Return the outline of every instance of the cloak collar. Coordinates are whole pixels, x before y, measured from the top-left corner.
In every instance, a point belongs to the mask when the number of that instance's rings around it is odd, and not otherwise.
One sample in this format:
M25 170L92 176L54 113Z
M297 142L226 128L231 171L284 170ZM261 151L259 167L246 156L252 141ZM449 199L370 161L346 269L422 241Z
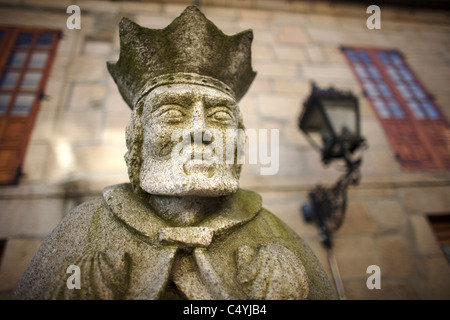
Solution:
M138 234L144 240L153 244L172 245L188 247L208 247L215 237L234 227L244 224L254 218L261 209L261 197L256 193L242 189L238 189L235 193L224 199L220 206L216 211L202 221L198 225L191 227L174 227L159 217L150 206L147 199L133 192L130 184L126 183L107 187L103 191L103 198L111 213L131 231Z

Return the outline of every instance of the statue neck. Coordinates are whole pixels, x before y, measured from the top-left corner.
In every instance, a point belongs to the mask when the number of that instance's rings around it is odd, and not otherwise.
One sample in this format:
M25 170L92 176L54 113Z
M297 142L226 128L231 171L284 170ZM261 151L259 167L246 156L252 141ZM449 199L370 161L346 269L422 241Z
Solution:
M215 197L181 196L173 196L151 195L149 198L150 205L161 218L177 227L184 226L192 226L197 224L213 212L218 205L221 197Z

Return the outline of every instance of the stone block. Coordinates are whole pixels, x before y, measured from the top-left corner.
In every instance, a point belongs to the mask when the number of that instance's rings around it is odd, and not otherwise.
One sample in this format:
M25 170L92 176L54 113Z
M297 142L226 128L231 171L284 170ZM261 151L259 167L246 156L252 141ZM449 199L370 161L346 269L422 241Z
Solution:
M258 96L258 103L259 111L262 116L271 119L289 120L292 117L298 117L299 109L299 97L292 95L263 94Z
M245 21L252 21L250 22L257 21L264 21L266 22L272 19L272 12L265 10L255 10L241 9L243 10L239 10L240 16L241 19Z
M450 207L450 197L448 196L450 193L450 186L443 186L441 187L434 187L422 188L418 187L410 188L404 188L399 190L399 194L403 202L405 208L411 209L419 212L426 213L430 213L437 212L435 213L447 212Z
M271 22L263 19L259 20L246 20L228 21L228 25L232 28L222 29L225 33L237 33L249 29L253 30L255 36L264 33L274 33L274 31L271 27ZM216 24L220 28L222 24ZM224 25L227 26L227 24Z
M72 32L74 30L70 30L65 28L62 31L62 38L59 40L56 53L57 53L55 57L54 64L55 66L56 61L59 59L61 55L69 55L73 52L79 52L78 49L80 47L81 37L80 33ZM83 30L84 28L84 20L83 22ZM53 66L52 69L54 68Z
M64 139L55 139L49 144L49 149L45 172L42 180L46 183L59 183L63 180L68 178L69 175L73 172L74 168L74 158L71 141Z
M61 102L66 96L68 92L68 85L62 81L58 80L58 77L53 77L52 74L46 84L44 94L44 98L41 102L40 111L47 110L55 111L61 106Z
M271 78L281 78L294 79L300 77L300 72L299 67L296 62L268 62L256 60L257 61L253 61L253 69L257 71L259 77L264 79Z
M382 146L388 146L390 145L387 139L386 134L383 128L377 118L373 117L362 117L361 120L361 135L365 137L370 148L374 148Z
M271 23L276 26L290 25L291 26L304 26L308 24L308 16L304 14L301 14L289 12L273 11L272 16Z
M304 148L309 148L310 146L305 136L298 126L298 117L292 117L284 124L280 133L280 140L289 145L289 147L294 148L302 152Z
M263 44L272 46L276 43L277 43L276 35L274 33L268 32L264 32L257 30L255 30L254 33L254 38L252 43L252 47L254 45L263 45Z
M162 11L162 5L161 3L139 2L125 2L127 3L122 3L121 9L120 10L121 12L133 14L134 13L141 13L145 12L154 13L161 13Z
M49 146L45 143L32 143L28 145L25 158L23 165L23 169L24 177L27 181L42 181L43 177L46 168L47 158L49 151Z
M41 244L41 240L29 239L8 239L2 259L0 270L0 291L8 291L12 292L20 278Z
M73 142L88 142L97 141L100 137L103 118L102 110L98 109L96 110L90 110L86 112L64 112L58 120L56 131L58 139Z
M370 156L371 166L364 166L362 172L373 173L381 172L386 173L393 172L397 172L401 171L401 167L394 154L390 149L385 150L385 149L378 150L378 149L373 148L366 151L364 156L367 161Z
M110 174L128 172L124 158L126 151L126 147L115 145L111 146L105 145L87 145L75 147L74 150L75 174L81 175L90 174Z
M371 200L367 201L367 207L370 214L380 231L395 230L400 230L406 226L407 222L407 218L405 213L400 204L397 200L391 199L378 199L376 200Z
M419 260L419 265L421 272L421 276L413 280L412 284L420 299L425 300L446 300L450 299L450 267L447 260L442 257L424 257Z
M311 91L311 84L306 81L299 80L279 79L274 79L274 84L275 92L281 94L294 94L298 95L299 99L299 108L309 95Z
M0 237L4 238L21 236L34 237L46 237L56 226L62 218L64 202L63 199L43 198L41 199L17 199L1 200L0 205L2 208L0 211Z
M340 49L339 46L333 45L323 45L322 48L326 57L326 61L327 60L331 62L335 62L342 63L346 62L344 55Z
M95 1L87 0L78 0L77 3L80 7L81 8L89 12L100 12L115 13L119 12L120 8L121 7L119 3L111 3L105 4L105 2L103 1L93 0Z
M299 179L302 174L304 166L304 159L301 151L295 149L288 146L281 145L279 148L279 169L277 175L282 176L299 176Z
M131 110L130 108L123 99L118 90L115 84L111 79L108 85L108 89L106 94L105 103L105 109L107 114L116 115L125 117L129 119L131 114Z
M353 234L374 234L377 230L376 224L374 222L368 211L365 203L360 201L348 201L345 215L342 226L337 230L336 235Z
M255 7L262 10L267 10L271 12L278 11L287 11L292 5L292 3L287 1L283 1L263 0L259 0L254 2L255 3Z
M165 3L163 6L163 13L166 14L171 17L172 20L179 16L188 5L192 5L192 1L186 0L174 0L172 1L165 1Z
M252 59L260 61L272 61L274 58L274 49L271 48L271 46L264 44L260 44L258 45L253 45L252 48Z
M412 250L404 237L400 235L388 235L377 238L376 243L378 252L381 259L381 264L379 265L382 273L389 277L406 277L415 275L417 272L417 268L415 264L415 259Z
M328 63L324 64L320 63L311 64L303 65L302 69L305 80L312 81L318 79L325 80L331 83L338 83L342 80L349 81L354 81L354 77L348 65L343 63Z
M90 110L102 108L104 98L106 93L106 89L104 85L100 84L84 83L74 84L69 94L70 98L68 105L70 111L84 111L88 113Z
M442 253L434 234L428 221L424 216L416 215L410 215L410 221L412 226L414 237L415 247L419 254L427 255L434 254L438 255Z
M92 40L86 40L84 44L83 51L84 54L89 55L96 55L104 57L108 57L111 52L112 48L112 44L111 43L106 41Z
M121 116L112 115L106 115L105 121L102 132L102 140L105 144L112 145L116 145L125 146L125 133L126 127L129 122L129 118Z
M253 83L251 85L248 92L247 93L243 98L241 101L248 99L248 97L253 95L257 95L261 93L268 93L273 92L273 88L272 79L268 78L261 78L257 76Z
M64 86L65 84L61 81L65 81L68 74L69 67L72 60L71 56L67 53L57 53L55 58L51 69L50 74L46 87L46 91L50 83L52 86L57 85ZM50 95L47 91L45 94Z
M307 54L308 60L314 62L324 62L328 59L327 58L324 51L321 46L313 44L312 44L305 46L305 47Z
M56 116L55 111L46 110L41 109L38 113L31 135L30 142L40 142L52 140L54 131L55 121Z
M302 153L304 155L305 159L305 165L306 167L304 169L308 174L315 175L328 171L321 161L321 157L318 151L317 151L311 147L310 149L303 150ZM321 181L324 183L331 184L333 180L332 181L332 177L328 177L330 178L325 181Z
M296 61L303 62L307 60L307 56L305 52L305 48L296 46L278 45L280 46L274 46L273 49L275 58L279 61Z
M307 238L316 237L318 233L315 225L306 223L302 217L301 208L302 204L308 199L297 194L291 193L282 193L274 192L271 194L276 196L272 200L267 193L261 193L263 200L263 207L265 208L274 214L284 222L300 236Z
M257 100L255 96L250 95L246 97L239 102L239 107L242 118L246 129L257 129L261 125L257 108Z
M380 265L380 261L377 254L376 244L372 236L366 235L358 235L354 236L334 236L334 251L342 280L348 280L358 278L364 279L365 282L367 278L366 270L369 265Z
M338 29L331 29L315 27L306 27L306 31L310 38L312 42L323 44L328 44L338 46L344 44L346 39L344 34Z
M206 17L212 21L216 19L229 20L235 21L240 20L241 16L240 10L228 7L225 2L229 0L205 0L205 6L202 10Z
M396 197L396 190L387 186L384 188L372 188L365 186L360 185L352 188L349 188L348 193L348 197L351 199L357 200L372 201L366 205L370 210L372 203L381 199L379 198L387 198ZM365 181L363 175L361 182L364 183ZM372 213L372 211L369 212Z
M361 87L358 86L358 87L353 90L352 90L354 95L355 94L358 96L359 100L360 115L361 119L365 120L366 119L370 119L374 121L376 116L375 112L370 102L367 98L363 96ZM379 126L379 122L377 121L377 122Z
M26 9L22 7L15 9L10 8L2 7L2 11L0 14L0 20L2 23L2 25L14 26L27 27L27 26L32 27L40 26L48 28L60 29L66 26L67 17L68 17L64 10L67 6L61 11L61 14L56 14L48 9L48 11L42 10L30 9ZM55 1L48 0L49 3ZM39 2L38 0L34 2ZM58 6L60 4L55 4Z
M301 44L308 44L310 40L309 39L308 35L305 31L305 29L299 26L285 26L281 28L281 30L278 35L278 42L286 44L296 45Z
M68 67L68 79L76 81L90 81L101 80L105 76L107 72L105 59L104 57L82 56L78 56L73 59Z

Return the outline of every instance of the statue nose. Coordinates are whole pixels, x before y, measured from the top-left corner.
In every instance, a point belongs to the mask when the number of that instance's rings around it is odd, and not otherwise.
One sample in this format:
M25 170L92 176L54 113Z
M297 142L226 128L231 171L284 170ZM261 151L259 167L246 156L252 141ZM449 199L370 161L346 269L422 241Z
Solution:
M213 138L212 133L207 126L205 116L205 112L204 103L201 101L196 101L193 107L192 122L192 126L191 135L195 144L208 144L212 142Z

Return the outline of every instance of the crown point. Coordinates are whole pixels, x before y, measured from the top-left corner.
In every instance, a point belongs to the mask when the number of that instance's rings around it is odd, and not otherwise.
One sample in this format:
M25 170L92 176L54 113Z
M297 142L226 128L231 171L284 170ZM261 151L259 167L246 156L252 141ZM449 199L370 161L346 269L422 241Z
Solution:
M127 17L123 17L120 22L119 25L119 33L122 34L125 32L129 32L136 29L140 28L140 26L128 18Z

